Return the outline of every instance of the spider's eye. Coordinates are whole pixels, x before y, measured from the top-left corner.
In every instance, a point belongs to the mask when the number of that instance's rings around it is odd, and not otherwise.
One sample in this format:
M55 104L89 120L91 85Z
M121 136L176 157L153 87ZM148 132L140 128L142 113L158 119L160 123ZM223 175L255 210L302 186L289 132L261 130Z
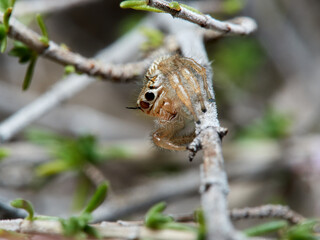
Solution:
M155 98L155 97L154 93L151 92L147 92L145 95L146 100L151 101Z
M144 109L148 109L149 107L149 103L144 101L140 101L140 107Z

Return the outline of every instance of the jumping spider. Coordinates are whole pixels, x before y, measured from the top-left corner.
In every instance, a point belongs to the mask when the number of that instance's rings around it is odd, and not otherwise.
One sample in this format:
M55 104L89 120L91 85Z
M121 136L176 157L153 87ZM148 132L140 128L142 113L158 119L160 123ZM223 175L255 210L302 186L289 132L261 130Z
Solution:
M207 99L212 100L212 95L210 94L206 80L206 69L200 65L193 59L174 55L160 58L153 63L148 70L145 76L145 82L137 101L137 108L149 115L157 118L156 122L159 128L152 134L153 142L159 147L171 150L187 150L186 146L194 139L195 135L194 131L186 135L182 135L183 130L188 122L194 121L200 123L194 104L199 102L202 112L206 112L206 108L204 102L204 96L202 96L201 85L205 88ZM200 79L202 82L200 86Z

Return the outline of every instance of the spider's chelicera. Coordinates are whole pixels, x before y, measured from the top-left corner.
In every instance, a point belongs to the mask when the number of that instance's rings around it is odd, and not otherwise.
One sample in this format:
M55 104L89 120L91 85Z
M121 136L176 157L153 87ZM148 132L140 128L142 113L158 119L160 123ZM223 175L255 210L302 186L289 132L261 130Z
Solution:
M186 145L192 141L195 136L194 131L185 135L181 133L189 121L190 122L194 121L199 123L198 115L195 107L195 103L199 103L203 112L207 111L203 100L206 98L210 100L212 97L208 89L206 78L206 69L190 58L181 57L176 55L161 58L155 61L148 70L145 76L145 83L137 101L137 108L141 110L145 113L156 118L158 129L152 134L152 138L155 144L160 147L171 150L186 150ZM204 97L201 91L201 84L207 92Z

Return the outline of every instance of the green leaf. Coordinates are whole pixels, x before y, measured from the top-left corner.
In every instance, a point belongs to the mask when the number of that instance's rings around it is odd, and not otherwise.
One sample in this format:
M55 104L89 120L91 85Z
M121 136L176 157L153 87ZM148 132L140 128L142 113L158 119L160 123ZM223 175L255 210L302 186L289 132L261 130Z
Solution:
M49 46L49 38L48 34L47 29L43 20L42 16L39 14L37 14L36 19L39 26L41 30L42 34L41 38L40 36L40 41L46 45L47 46Z
M10 7L10 2L7 0L0 0L0 9L2 12L6 12L4 11L8 10L6 9Z
M10 203L12 207L23 209L28 212L28 217L27 215L26 220L28 220L32 221L34 218L34 210L32 205L29 201L22 199L16 199L12 201L10 202L12 203Z
M66 75L68 75L76 72L76 70L75 66L71 65L67 65L66 67L65 65L64 71Z
M155 229L161 229L165 223L173 222L173 218L172 217L163 215L162 213L166 207L166 203L165 202L161 202L150 208L145 217L145 225L150 228Z
M234 14L238 12L243 9L245 5L245 1L243 0L224 0L222 3L222 7L225 13L230 14Z
M136 7L148 5L147 4L145 0L126 0L128 1L123 1L120 3L120 7L123 8L131 8Z
M37 54L34 54L31 58L26 72L22 88L24 91L28 89L31 83L34 71L35 66L37 59Z
M120 7L123 8L129 8L137 10L147 11L156 12L160 13L164 11L159 10L159 9L148 6L145 0L138 1L134 0L128 0L120 3Z
M10 8L6 9L5 14L4 12L3 22L5 29L8 34L10 26L9 23L10 17L12 13L12 7L8 7Z
M162 213L166 207L166 203L165 202L161 202L150 208L145 217L145 226L146 226L152 229L171 229L183 231L190 231L195 232L198 230L194 227L190 226L180 223L174 222L173 218L171 216L165 215Z
M107 182L103 182L103 183L99 185L96 191L93 196L90 200L83 212L84 213L90 213L92 212L98 207L102 204L105 199L106 198L109 185Z
M181 11L181 8L179 3L175 1L171 2L170 1L169 6L170 8L177 11Z
M284 229L288 227L288 225L287 221L280 220L282 221L274 221L266 223L244 230L244 233L249 237L254 236L258 236L263 235L269 233L275 232L281 229Z
M73 166L68 162L66 162L62 160L54 160L40 165L37 167L35 171L37 176L41 177L45 176L49 176L53 175L73 169Z
M7 37L6 36L1 40L0 41L1 42L0 51L2 53L4 53L7 47Z
M0 24L0 41L1 41L5 38L6 38L7 35L4 24Z
M316 227L316 226L320 227L320 221L318 220L308 220L306 221L301 223L297 225L290 227L286 233L285 234L285 238L289 240L319 240L319 232L317 233L314 231Z
M153 7L151 7L147 5L143 6L133 7L131 8L135 10L146 11L159 13L163 13L165 12L161 10Z
M195 215L195 219L196 221L199 225L198 229L197 240L205 240L206 236L206 231L207 233L205 218L204 214L202 209L197 209L194 214Z
M144 42L142 46L141 45L143 51L151 50L155 49L163 45L164 38L164 34L160 31L156 29L141 27L140 30L143 35L146 36L147 40L148 41Z
M9 156L10 155L8 150L3 148L0 148L0 160L1 160Z
M19 59L19 63L26 63L31 60L34 55L33 50L31 49L23 43L19 41L15 41L14 43L14 47L12 48L8 54L11 56L18 57Z

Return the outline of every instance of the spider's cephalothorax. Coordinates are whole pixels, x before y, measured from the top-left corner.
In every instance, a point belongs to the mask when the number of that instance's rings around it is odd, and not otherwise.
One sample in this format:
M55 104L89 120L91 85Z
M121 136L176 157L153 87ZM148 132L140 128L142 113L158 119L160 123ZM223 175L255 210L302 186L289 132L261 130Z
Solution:
M192 141L195 135L194 132L186 136L179 134L184 128L187 121L193 120L199 123L195 104L200 104L202 112L207 111L204 102L204 97L210 99L212 98L207 86L206 77L206 69L190 58L181 57L177 55L175 56L164 57L155 61L148 70L145 76L145 84L137 100L137 107L150 116L156 117L159 127L152 135L153 140L156 145L163 148L173 150L186 150L186 145ZM206 92L206 96L203 96L200 85L202 85Z

